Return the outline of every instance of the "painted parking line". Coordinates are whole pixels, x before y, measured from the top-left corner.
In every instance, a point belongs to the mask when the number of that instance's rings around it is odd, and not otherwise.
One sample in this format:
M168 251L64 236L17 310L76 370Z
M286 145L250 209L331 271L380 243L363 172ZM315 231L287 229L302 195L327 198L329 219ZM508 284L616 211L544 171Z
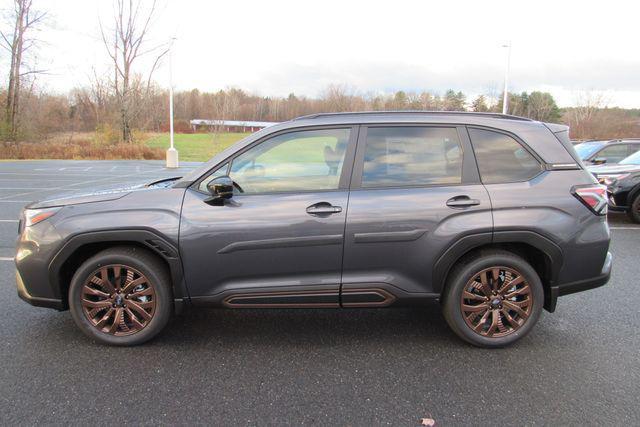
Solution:
M631 227L617 226L610 226L610 229L617 230L640 230L640 227L636 227L630 226Z
M19 222L19 220L13 219L0 219L0 223L18 222Z
M14 258L12 257L0 257L0 261L14 261Z

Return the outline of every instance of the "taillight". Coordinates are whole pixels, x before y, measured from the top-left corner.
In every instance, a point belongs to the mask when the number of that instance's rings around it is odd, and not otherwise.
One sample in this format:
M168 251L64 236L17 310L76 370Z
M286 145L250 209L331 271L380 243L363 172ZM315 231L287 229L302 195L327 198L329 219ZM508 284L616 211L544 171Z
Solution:
M572 188L572 194L587 207L593 212L598 215L606 215L607 211L607 187L600 185L587 185L585 186L576 186Z

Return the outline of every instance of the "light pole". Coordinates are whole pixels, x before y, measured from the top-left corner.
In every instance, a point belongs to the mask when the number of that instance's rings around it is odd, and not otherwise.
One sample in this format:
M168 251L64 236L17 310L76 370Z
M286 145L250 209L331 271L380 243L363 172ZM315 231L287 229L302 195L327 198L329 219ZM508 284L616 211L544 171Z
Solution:
M508 44L503 45L502 47L507 49L506 65L505 72L504 80L503 103L503 108L502 113L507 115L508 111L508 80L510 64L511 48L511 43L509 40Z
M173 97L172 70L172 50L175 37L171 41L168 54L169 56L169 108L170 140L170 147L166 153L166 168L179 168L178 151L174 147L174 130Z

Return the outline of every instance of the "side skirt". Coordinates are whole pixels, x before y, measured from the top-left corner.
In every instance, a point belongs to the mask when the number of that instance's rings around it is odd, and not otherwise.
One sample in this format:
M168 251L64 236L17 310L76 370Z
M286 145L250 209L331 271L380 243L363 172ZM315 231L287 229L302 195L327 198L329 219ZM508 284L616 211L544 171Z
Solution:
M220 306L230 308L370 308L396 306L419 306L439 298L439 294L427 293L407 293L388 284L361 284L342 285L342 293L335 287L320 287L306 286L302 289L283 288L257 289L248 289L228 290L220 294L209 296L191 297L191 303L195 306Z

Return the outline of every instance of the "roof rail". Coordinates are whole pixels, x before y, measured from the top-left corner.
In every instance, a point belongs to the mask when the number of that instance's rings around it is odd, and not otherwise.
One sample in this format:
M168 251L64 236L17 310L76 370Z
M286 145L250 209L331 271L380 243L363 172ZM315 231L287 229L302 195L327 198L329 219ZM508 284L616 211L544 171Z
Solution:
M302 116L293 119L293 121L300 120L306 120L334 116L367 115L405 114L445 115L460 115L484 117L525 121L533 121L532 119L511 115L497 113L483 112L448 111L411 110L391 110L389 111L364 111L323 113L319 113Z

